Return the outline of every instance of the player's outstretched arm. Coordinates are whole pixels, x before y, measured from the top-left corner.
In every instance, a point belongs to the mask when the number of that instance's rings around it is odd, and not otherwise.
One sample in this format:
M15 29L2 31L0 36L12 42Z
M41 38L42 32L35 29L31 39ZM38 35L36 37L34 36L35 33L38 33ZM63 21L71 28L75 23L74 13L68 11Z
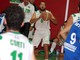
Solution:
M65 29L61 31L60 34L63 39L66 40L67 34L69 32L72 25L68 26L70 27L63 28Z
M57 24L57 20L56 19L50 11L50 20L55 24Z

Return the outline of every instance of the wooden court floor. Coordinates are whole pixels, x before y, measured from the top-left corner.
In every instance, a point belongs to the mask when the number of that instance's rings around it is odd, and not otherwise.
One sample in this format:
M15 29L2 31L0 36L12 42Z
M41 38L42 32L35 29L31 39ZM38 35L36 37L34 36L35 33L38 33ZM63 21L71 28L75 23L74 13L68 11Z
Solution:
M49 60L63 60L63 54L58 54L60 55L56 56L49 57ZM39 60L44 60L44 55L40 55L36 56L36 59Z

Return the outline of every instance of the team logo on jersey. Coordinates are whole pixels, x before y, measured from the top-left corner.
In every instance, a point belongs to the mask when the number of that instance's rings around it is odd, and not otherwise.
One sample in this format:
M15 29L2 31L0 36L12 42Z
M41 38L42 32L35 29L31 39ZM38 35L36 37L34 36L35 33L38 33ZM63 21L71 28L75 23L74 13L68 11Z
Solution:
M30 9L26 9L25 11L26 13L30 13Z

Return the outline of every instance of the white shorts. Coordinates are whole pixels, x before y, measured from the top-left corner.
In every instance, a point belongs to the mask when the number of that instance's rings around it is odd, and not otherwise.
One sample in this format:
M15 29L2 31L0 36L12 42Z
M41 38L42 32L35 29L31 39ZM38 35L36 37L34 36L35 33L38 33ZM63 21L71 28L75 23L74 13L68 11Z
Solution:
M29 30L28 38L32 38L32 40L34 35L33 32L34 34L34 29L30 31Z
M50 44L50 40L49 42L50 36L50 30L47 31L43 30L36 30L34 34L34 36L32 42L34 46L38 47L42 39L42 46L45 44Z

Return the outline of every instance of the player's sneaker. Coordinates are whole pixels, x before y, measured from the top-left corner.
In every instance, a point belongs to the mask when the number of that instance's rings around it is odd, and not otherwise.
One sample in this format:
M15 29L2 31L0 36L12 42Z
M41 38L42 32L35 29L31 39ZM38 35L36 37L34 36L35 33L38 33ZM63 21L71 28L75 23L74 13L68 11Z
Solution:
M56 56L56 52L49 52L49 58Z

